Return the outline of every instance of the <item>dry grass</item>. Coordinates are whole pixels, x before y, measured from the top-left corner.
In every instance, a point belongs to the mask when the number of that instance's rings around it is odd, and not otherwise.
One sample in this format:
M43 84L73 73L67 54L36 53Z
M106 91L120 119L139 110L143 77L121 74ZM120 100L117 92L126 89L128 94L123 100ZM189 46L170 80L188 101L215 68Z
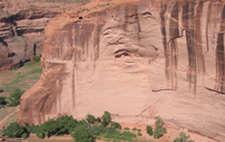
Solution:
M0 115L1 113L0 118L1 121L3 119L11 113L15 111L18 107L5 107L7 108L0 109Z

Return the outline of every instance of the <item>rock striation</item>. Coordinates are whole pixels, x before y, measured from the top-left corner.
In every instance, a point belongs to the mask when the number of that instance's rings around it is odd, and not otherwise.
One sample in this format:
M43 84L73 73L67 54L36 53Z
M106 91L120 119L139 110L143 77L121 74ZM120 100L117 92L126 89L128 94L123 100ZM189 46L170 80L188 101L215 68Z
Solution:
M42 56L42 65L43 73L40 80L22 96L20 108L17 117L20 123L32 123L39 124L49 119L55 118L66 114L78 119L84 118L89 113L99 117L106 110L113 114L113 119L120 122L130 122L146 124L153 124L153 118L158 115L162 117L168 127L185 128L220 141L225 140L225 117L224 113L225 109L224 62L224 38L225 6L223 1L217 0L166 0L162 1L152 0L134 0L124 1L114 0L112 1L93 1L85 6L89 10L77 15L72 12L57 16L46 27L44 48Z

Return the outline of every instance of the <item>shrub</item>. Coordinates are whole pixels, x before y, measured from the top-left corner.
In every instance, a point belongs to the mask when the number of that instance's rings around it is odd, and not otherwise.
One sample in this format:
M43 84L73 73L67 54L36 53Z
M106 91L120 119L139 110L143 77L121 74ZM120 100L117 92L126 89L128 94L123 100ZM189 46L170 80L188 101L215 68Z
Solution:
M139 131L137 134L138 136L142 136L142 135Z
M0 105L6 105L7 103L6 97L0 97Z
M57 124L55 120L51 120L47 121L39 126L39 127L36 133L37 137L42 138L49 137L56 134L58 130L57 126L56 126Z
M130 128L126 127L125 126L124 130L130 130Z
M101 123L101 118L99 117L97 117L96 122Z
M131 130L136 131L137 131L137 128L134 128Z
M39 126L37 124L37 126L33 124L31 126L27 123L25 123L25 126L24 126L27 132L30 133L36 133L36 131L37 131Z
M97 136L101 134L105 133L105 127L101 125L94 125L91 127L87 127L88 131L94 136Z
M40 62L41 57L39 56L34 56L34 61L36 62Z
M77 142L92 142L93 138L92 134L88 131L88 127L85 125L78 125L78 126L74 128L73 133L71 135L75 140Z
M16 106L20 104L20 99L22 95L25 91L23 91L18 88L16 88L10 95L9 100L12 102L7 106Z
M70 134L74 128L78 125L79 122L76 120L74 120L72 116L68 116L66 115L61 117L59 117L56 121L56 125L57 123L56 127L58 127L55 129L59 130L54 134L58 136L60 135L69 134Z
M94 124L96 120L94 116L89 114L88 113L86 120L87 120L89 124Z
M126 131L125 131L121 133L121 132L114 129L114 131L112 128L111 132L106 132L104 135L105 138L116 139L118 139L126 141L134 141L131 139L136 138L136 135L130 132Z
M164 123L162 119L158 116L154 118L156 120L155 125L156 127L154 133L154 138L159 139L163 134L167 132L166 130L167 129L163 127Z
M25 132L25 128L24 127L19 125L17 122L15 122L11 123L6 129L5 128L3 132L4 134L4 135L15 138L21 138L22 134L27 132Z
M111 114L109 112L105 111L103 117L102 115L102 120L101 124L104 126L107 126L111 121Z
M22 138L24 138L24 139L28 138L29 134L28 136L28 132L27 134L26 132L22 134Z
M50 120L44 123L39 126L36 132L36 134L39 138L43 138L48 137L55 135L57 136L66 134L70 134L74 128L78 125L79 122L76 120L74 120L72 116L62 116L55 120ZM82 123L81 121L80 123Z
M41 139L45 138L45 134L41 132L36 132L36 136Z
M141 129L137 129L138 132L141 132Z
M148 133L151 137L153 134L153 130L151 126L147 125L146 128L147 135Z
M113 122L109 125L112 125L110 126L116 129L121 129L122 128L120 124L116 122Z
M195 142L192 140L187 140L191 137L189 135L187 136L184 132L180 132L179 137L178 137L172 142Z

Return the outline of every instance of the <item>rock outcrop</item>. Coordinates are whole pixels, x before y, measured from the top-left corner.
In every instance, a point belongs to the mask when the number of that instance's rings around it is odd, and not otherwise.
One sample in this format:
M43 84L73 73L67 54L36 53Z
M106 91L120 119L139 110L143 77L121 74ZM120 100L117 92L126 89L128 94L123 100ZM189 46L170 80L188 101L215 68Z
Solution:
M32 123L39 124L49 119L57 117L61 115L72 115L79 120L83 118L89 113L99 117L106 110L113 114L113 119L120 122L135 122L145 124L152 124L153 117L158 115L162 117L167 126L178 128L186 128L190 130L215 139L221 141L225 140L225 115L223 114L225 110L225 94L224 81L225 77L224 68L224 35L225 7L223 2L219 0L191 0L185 1L179 0L167 0L163 1L151 0L135 0L123 1L116 0L104 2L100 4L94 1L86 5L89 10L79 14L79 16L69 13L58 16L51 20L46 29L45 36L44 50L42 55L42 63L43 73L38 83L29 90L22 96L20 110L17 117L20 123Z

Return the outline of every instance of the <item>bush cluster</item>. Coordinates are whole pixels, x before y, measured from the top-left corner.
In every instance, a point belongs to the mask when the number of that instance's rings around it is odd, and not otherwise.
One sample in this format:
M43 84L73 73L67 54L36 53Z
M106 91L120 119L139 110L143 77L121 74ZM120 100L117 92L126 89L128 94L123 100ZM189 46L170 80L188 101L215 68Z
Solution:
M164 123L162 119L158 116L157 116L153 119L157 120L155 122L155 128L154 133L152 127L148 125L146 127L146 131L151 137L153 134L154 138L158 139L162 136L167 132L166 128L164 127Z
M62 116L55 120L49 120L39 126L25 124L25 126L21 126L17 123L16 122L12 123L3 131L4 135L6 135L10 137L26 138L28 137L30 133L35 133L37 137L41 138L42 139L46 137L50 137L54 135L59 136L66 134L70 134L75 140L77 142L90 142L99 137L100 137L100 135L105 137L106 138L114 139L119 140L126 140L131 141L133 137L134 139L137 135L130 132L126 132L128 131L121 132L116 129L122 129L121 125L119 123L115 122L111 122L111 115L109 112L105 111L101 118L98 117L97 119L92 115L88 114L85 121L84 119L80 121L75 120L72 116ZM137 134L140 135L142 134Z
M34 61L36 62L40 62L41 58L40 56L34 56Z
M40 125L36 132L37 137L41 138L42 139L46 137L48 137L48 138L54 135L59 136L66 134L70 134L73 130L78 124L78 121L73 119L72 116L63 116L55 120L49 120L44 123Z
M164 123L162 119L158 116L157 115L154 119L156 120L155 125L155 130L153 136L154 134L154 138L159 139L163 134L167 132L166 128L162 126L164 126Z
M25 91L21 90L18 88L16 88L10 95L10 97L8 98L10 101L10 103L6 105L11 106L16 106L20 104L20 99L23 94Z
M0 97L0 108L1 108L7 105L8 106L16 106L20 104L20 99L22 95L25 91L20 90L20 89L17 88L15 89L14 90L10 95L9 97Z
M151 137L153 134L153 130L151 126L147 125L146 128L147 135L148 133Z

